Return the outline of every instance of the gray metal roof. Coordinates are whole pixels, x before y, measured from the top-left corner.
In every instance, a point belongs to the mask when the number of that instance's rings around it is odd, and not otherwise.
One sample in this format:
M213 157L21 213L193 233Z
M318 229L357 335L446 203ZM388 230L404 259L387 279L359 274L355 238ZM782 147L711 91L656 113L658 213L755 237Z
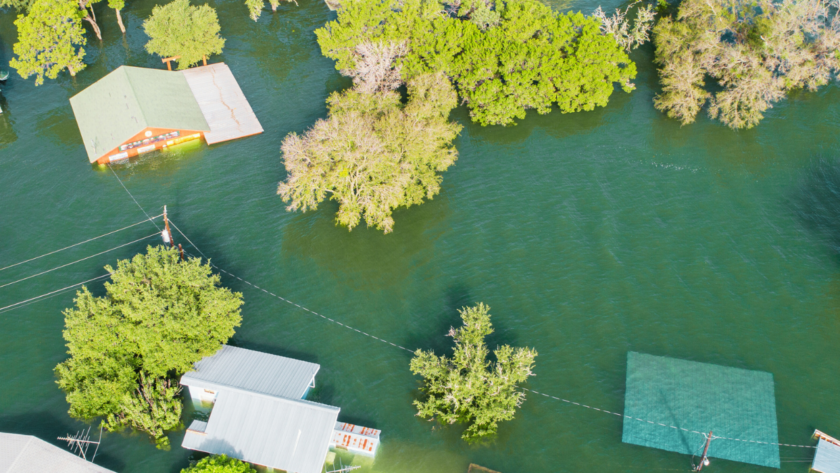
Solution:
M195 364L194 370L183 375L180 381L182 385L202 387L219 390L225 387L231 387L253 392L294 399L301 399L321 366L317 364L226 345L215 354L204 358Z
M37 438L33 436L7 433L0 433L0 473L35 473L50 472L73 473L115 473L109 470L84 460L71 453Z
M822 473L840 473L840 447L832 443L820 438L818 444L814 460L811 469L815 470Z
M187 431L182 444L184 448L215 454L223 454L252 463L296 473L320 473L326 457L330 440L340 409L304 400L296 400L249 392L233 388L227 388L219 392L207 424L197 423Z

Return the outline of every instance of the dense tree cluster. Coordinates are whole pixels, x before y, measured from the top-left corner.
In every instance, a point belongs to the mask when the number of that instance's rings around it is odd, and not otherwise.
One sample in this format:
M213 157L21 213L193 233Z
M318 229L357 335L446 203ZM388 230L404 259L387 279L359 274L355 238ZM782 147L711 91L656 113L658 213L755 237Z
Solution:
M188 0L176 0L163 6L158 5L153 8L152 14L143 24L146 34L151 38L145 47L149 53L167 57L178 56L178 69L184 69L196 65L204 58L213 54L221 54L225 41L220 35L220 26L215 9L208 5L194 6L190 5Z
M328 197L340 203L336 221L352 230L363 218L368 225L389 233L393 229L394 221L391 215L394 208L421 203L440 192L441 173L449 168L458 157L452 143L462 127L448 120L449 112L456 106L457 96L448 81L439 74L421 74L408 81L408 103L402 104L399 93L370 83L362 91L355 87L340 93L333 93L328 100L329 118L319 121L302 136L291 132L281 146L288 178L279 185L278 192L289 205L288 210L311 210Z
M543 114L556 106L563 112L592 110L597 106L605 106L617 83L626 91L632 90L637 68L612 34L603 33L601 20L578 13L558 13L537 0L343 0L337 19L316 32L323 54L336 60L338 70L355 70L359 56L357 46L363 43L402 45L406 52L396 60L405 81L422 74L443 73L453 82L475 121L485 125L510 125L532 108Z
M675 18L662 18L654 29L656 60L661 66L662 93L655 98L655 106L685 124L692 123L703 106L708 102L708 114L732 128L751 128L760 122L764 112L793 89L802 88L813 90L826 83L840 71L840 22L837 15L837 5L829 5L821 0L759 0L748 2L736 0L683 0ZM707 77L716 80L723 90L711 92L705 86Z
M464 325L457 329L452 328L449 334L455 341L454 353L452 358L418 350L409 367L413 373L424 378L423 392L425 399L415 401L419 417L437 420L445 424L464 423L469 425L461 437L468 441L479 441L495 435L499 422L513 419L516 409L521 406L525 396L517 387L531 376L537 351L530 348L515 348L505 345L494 350L495 362L486 360L489 353L484 338L493 332L488 306L480 303L476 306L462 309L460 313Z
M105 284L105 297L95 297L84 287L77 295L74 308L66 310L64 335L70 357L55 368L59 386L65 391L71 417L82 419L105 418L105 426L110 430L120 430L128 427L148 433L162 444L167 444L163 433L180 425L181 403L177 378L189 370L195 362L216 352L233 334L240 321L241 294L219 287L220 276L212 274L209 264L202 264L198 258L181 261L177 250L150 246L147 254L136 255L132 260L120 260L116 269L105 267L111 274L111 281Z

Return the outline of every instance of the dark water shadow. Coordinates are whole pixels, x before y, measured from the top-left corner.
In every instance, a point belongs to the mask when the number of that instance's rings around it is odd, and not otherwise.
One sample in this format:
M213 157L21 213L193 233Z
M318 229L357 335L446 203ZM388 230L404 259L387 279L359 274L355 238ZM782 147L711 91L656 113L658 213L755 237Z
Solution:
M805 176L795 194L790 200L790 206L792 211L807 229L823 241L830 250L835 263L840 265L840 160L833 158L819 158L806 172Z
M447 335L451 329L461 327L463 323L458 312L461 308L475 305L467 285L457 284L447 288L443 300L443 306L432 314L422 314L422 330L415 328L406 339L405 346L411 349L419 348L425 351L431 351L438 356L444 355L451 356L454 351L454 344L451 337ZM412 324L416 327L417 323Z
M394 231L389 234L366 226L363 220L352 232L334 222L339 205L332 201L323 202L316 211L293 215L283 230L281 254L310 260L349 287L359 290L379 291L402 286L405 279L412 276L414 268L433 262L435 243L444 232L450 211L447 198L438 194L433 200L407 208L397 209L393 214L395 222Z
M67 443L56 439L60 436L72 435L91 426L90 432L91 440L99 439L96 424L92 426L81 422L58 417L48 412L35 412L22 415L6 416L0 416L0 432L3 432L34 436L64 451L72 453L67 447ZM96 452L95 464L114 471L123 471L127 465L117 457L107 452L108 445L107 432L103 431L102 443L100 449ZM87 452L92 456L93 450Z

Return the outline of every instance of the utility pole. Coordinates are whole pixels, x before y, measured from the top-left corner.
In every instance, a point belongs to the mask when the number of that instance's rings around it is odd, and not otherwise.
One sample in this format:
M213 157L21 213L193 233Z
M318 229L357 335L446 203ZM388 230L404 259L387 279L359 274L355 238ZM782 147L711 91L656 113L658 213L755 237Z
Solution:
M710 431L707 437L706 443L700 463L695 469L694 471L700 472L704 466L709 465L709 461L707 456L711 440L713 439L712 431Z
M184 251L181 244L179 244L178 247L180 253L181 261L184 261Z
M167 207L165 204L164 209L163 217L165 225L165 234L163 237L165 243L169 243L171 248L174 247L174 244L171 231L169 225L167 213Z

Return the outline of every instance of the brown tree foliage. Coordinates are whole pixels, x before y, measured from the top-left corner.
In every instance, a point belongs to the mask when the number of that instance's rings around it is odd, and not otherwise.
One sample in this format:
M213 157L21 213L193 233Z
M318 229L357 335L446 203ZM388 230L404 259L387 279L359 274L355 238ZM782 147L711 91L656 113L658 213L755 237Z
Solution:
M824 0L762 0L747 2L739 0L684 0L675 18L663 18L654 29L657 62L661 65L662 93L653 100L657 108L685 124L692 123L700 109L708 103L708 114L732 128L751 128L760 122L764 112L793 89L804 88L812 91L829 82L840 70L840 21L837 14L837 0L830 4ZM707 77L716 80L723 89L715 93L709 92L704 86Z

